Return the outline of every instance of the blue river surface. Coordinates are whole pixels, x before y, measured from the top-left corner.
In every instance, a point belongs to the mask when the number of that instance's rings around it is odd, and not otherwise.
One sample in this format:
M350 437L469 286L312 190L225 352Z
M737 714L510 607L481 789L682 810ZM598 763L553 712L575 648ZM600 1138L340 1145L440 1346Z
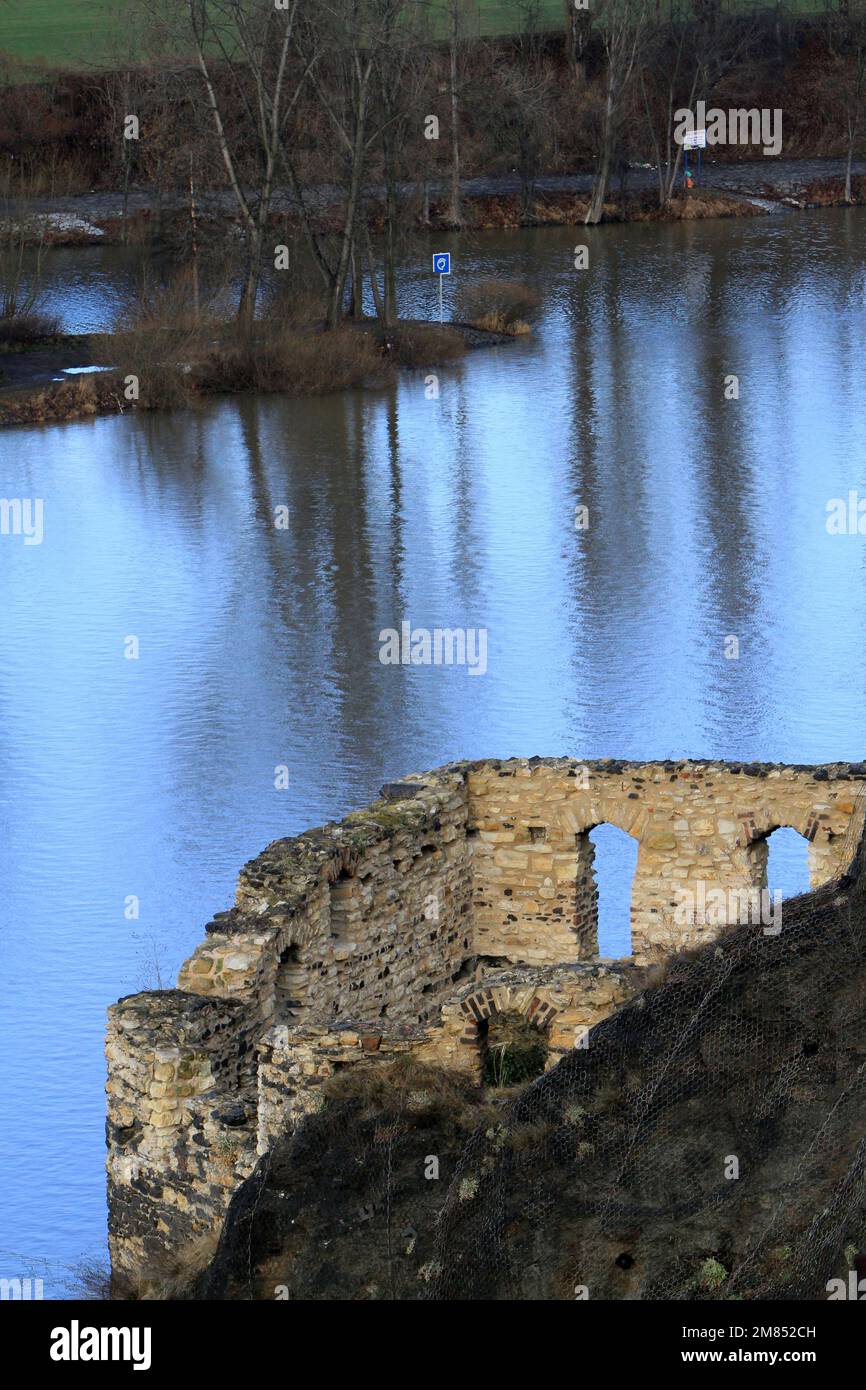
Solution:
M811 762L866 756L866 538L857 529L857 501L866 495L866 218L857 210L715 222L494 233L456 240L445 309L464 284L488 276L537 284L544 300L533 335L435 372L405 373L390 387L309 398L223 398L196 411L9 429L0 436L2 496L42 501L41 543L0 534L0 1276L42 1276L48 1298L65 1295L80 1260L105 1258L103 1038L106 1006L121 994L172 983L211 915L230 904L239 867L271 840L338 817L369 800L384 781L463 757L547 754L642 759L685 756ZM70 329L107 327L134 290L128 261L85 250L57 253L48 270L49 302ZM380 633L407 621L415 627L485 629L487 668L382 664ZM627 951L628 848L611 844L598 857L614 864L604 923L609 954ZM438 292L426 253L400 276L407 311L438 314ZM803 885L800 847L788 841L770 876L789 892ZM828 530L828 506L851 495L853 526ZM589 270L574 269L574 244L590 243Z

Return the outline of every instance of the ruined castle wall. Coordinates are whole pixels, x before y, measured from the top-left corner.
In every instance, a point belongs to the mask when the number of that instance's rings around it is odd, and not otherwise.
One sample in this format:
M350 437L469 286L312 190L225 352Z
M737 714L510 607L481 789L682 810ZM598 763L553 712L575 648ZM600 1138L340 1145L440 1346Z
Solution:
M251 1168L259 1129L258 1050L270 1028L335 1028L348 1019L372 1020L381 1032L434 1019L472 960L470 852L465 832L467 805L463 775L446 773L393 786L387 797L338 824L269 846L240 876L235 907L210 923L204 940L180 971L178 991L145 993L122 1001L111 1009L108 1042L110 1245L114 1270L141 1268L211 1227L225 1197Z
M336 1024L330 1027L318 1026L292 1028L276 1024L264 1037L259 1047L258 1154L266 1153L274 1139L305 1115L318 1109L322 1098L322 1084L338 1070L351 1066L373 1066L390 1063L407 1054L423 1056L430 1029L391 1024L387 1036L350 1025Z
M718 925L682 916L682 891L762 886L768 833L789 825L807 838L813 887L846 870L862 828L866 766L807 768L686 762L581 764L561 758L457 764L387 787L381 800L339 823L273 844L241 871L235 906L207 926L205 938L180 971L179 990L132 995L110 1009L107 1046L110 1245L114 1271L141 1276L215 1231L231 1194L280 1129L317 1103L322 1081L345 1065L375 1066L410 1050L421 1059L480 1071L487 1020L515 1008L545 1030L552 1063L639 986L633 966L597 961L597 896L589 831L603 822L619 826L639 842L630 916L634 967L715 935Z
M263 1155L277 1136L321 1105L323 1083L340 1068L381 1065L408 1054L420 1061L467 1072L480 1082L485 1044L485 1024L504 1012L519 1012L532 1021L546 1037L549 1069L573 1048L587 1045L589 1030L635 993L642 981L642 973L630 965L608 965L587 962L575 967L546 969L520 968L496 972L460 986L441 1010L439 1022L428 1026L392 1025L384 1035L367 1026L343 1024L294 1028L276 1024L264 1037L258 1049L258 1152Z
M214 921L204 942L181 970L179 986L205 994L246 997L262 1022L327 1023L342 1017L416 1022L434 1016L472 952L470 854L465 833L467 802L463 776L448 773L394 784L391 795L339 823L272 845L241 871L235 909Z
M256 1082L255 1071L255 1024L239 1000L207 999L175 990L129 996L110 1007L106 1049L108 1062L107 1113L109 1209L109 1239L114 1272L128 1271L142 1287L158 1272L164 1278L178 1252L191 1250L202 1235L211 1232L238 1182L251 1171L255 1153Z
M597 905L588 833L600 824L614 824L638 840L638 857L632 892L631 924L633 957L641 964L710 937L717 927L701 918L699 886L739 890L761 887L765 883L766 836L780 826L791 826L808 840L812 887L836 877L847 865L862 817L860 797L866 778L863 765L820 768L692 762L640 764L543 759L471 764L468 775L470 809L468 830L473 842L474 912L477 951L483 956L544 965L580 960L597 954ZM693 888L698 909L692 922L685 919L683 888Z

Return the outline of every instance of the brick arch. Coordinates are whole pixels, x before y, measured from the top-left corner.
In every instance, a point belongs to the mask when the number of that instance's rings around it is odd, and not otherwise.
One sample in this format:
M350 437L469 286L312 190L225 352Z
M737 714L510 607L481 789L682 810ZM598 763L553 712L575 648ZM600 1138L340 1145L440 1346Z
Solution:
M622 803L609 795L593 802L580 812L576 814L574 805L566 802L551 815L551 826L559 836L584 835L603 825L611 825L629 835L640 843L649 823L649 817L646 806L623 799Z
M331 885L342 878L350 878L356 876L362 855L356 848L347 845L339 848L338 852L327 861L324 877L326 882Z
M540 1030L547 1030L560 1011L545 998L542 992L531 988L496 985L487 987L481 986L460 1002L460 1010L463 1020L462 1043L480 1048L482 1041L480 1026L497 1015L512 1010L520 1013Z
M815 840L819 825L818 814L811 808L798 817L794 816L753 815L742 819L741 843L747 848L768 840L771 835L780 829L791 829L800 835L810 844Z

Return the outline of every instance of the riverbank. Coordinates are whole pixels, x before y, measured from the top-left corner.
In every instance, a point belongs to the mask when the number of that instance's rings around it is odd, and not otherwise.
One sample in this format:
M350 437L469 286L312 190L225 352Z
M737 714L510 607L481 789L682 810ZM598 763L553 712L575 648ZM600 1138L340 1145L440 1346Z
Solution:
M349 321L333 331L287 329L261 322L251 340L238 339L235 323L114 334L58 335L20 350L0 352L0 426L55 422L107 415L195 406L215 396L250 392L308 396L353 388L382 386L401 369L426 370L457 361L469 350L511 343L527 326L498 331L475 324L404 320L388 329L374 320Z
M658 172L650 166L631 167L611 185L604 209L604 222L666 221L753 216L786 209L799 210L848 205L844 196L844 168L841 160L761 160L726 163L706 161L698 185L687 191L680 183L677 194L666 209L658 207ZM0 202L0 232L22 238L26 244L50 247L137 244L167 237L189 222L189 206L183 193L170 196L140 187L126 194L101 192L31 200L25 205ZM594 178L591 171L565 175L540 177L525 188L515 176L467 179L461 185L463 227L468 230L492 230L534 226L583 225ZM412 228L417 233L450 230L446 192L443 184L430 182L425 199L423 189L403 187L400 196L413 202ZM200 223L224 231L237 225L235 202L227 191L215 190L197 194L197 213ZM290 192L283 188L273 196L273 226L296 226L297 207ZM866 161L855 161L852 182L853 205L866 205ZM338 206L338 194L324 185L314 200L323 216ZM369 189L371 228L376 229L380 189Z

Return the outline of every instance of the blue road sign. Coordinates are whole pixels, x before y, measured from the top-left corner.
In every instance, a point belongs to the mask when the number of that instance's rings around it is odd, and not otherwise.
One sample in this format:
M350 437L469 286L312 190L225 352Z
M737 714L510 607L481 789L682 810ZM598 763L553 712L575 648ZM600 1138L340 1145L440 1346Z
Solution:
M440 275L450 275L451 271L451 252L433 253L433 272Z

